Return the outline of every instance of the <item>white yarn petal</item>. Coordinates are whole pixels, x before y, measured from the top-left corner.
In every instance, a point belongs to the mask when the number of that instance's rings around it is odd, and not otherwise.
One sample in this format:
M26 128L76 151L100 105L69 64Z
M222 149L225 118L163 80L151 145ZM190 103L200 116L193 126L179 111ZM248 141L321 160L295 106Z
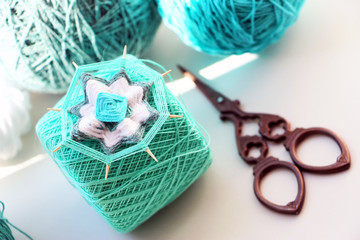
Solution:
M149 110L148 109L145 104L141 103L142 104L136 104L133 108L132 115L129 117L134 121L135 121L139 123L143 123L149 118L150 114Z
M84 117L81 118L79 122L78 129L83 133L92 137L102 139L104 134L105 130L103 123L97 120L93 113L92 115Z
M117 127L114 131L110 132L109 130L104 131L104 144L108 147L110 148L114 146L120 142L123 138L133 136L137 131L140 126L140 124L134 121L129 118L125 118Z
M138 86L131 86L127 92L126 92L125 96L127 97L128 101L128 105L132 108L134 108L135 105L142 103L143 96L143 92L144 92L142 87Z
M122 77L121 77L111 84L109 87L111 89L111 93L119 95L124 96L126 92L127 92L130 87L130 86L126 78Z
M86 90L89 102L89 104L94 105L96 104L97 95L101 92L105 92L110 93L110 88L104 84L98 81L94 80L88 80L86 86Z
M88 103L81 107L79 111L80 115L85 117L93 113L94 113L95 110L97 97L100 92L110 92L110 88L104 84L100 83L99 81L93 80L89 80L86 85L86 91L88 98Z
M92 105L88 103L88 104L83 105L80 109L79 112L81 116L87 116L95 112L95 105Z
M118 125L115 131L118 134L124 137L129 137L135 134L139 128L140 126L140 124L139 123L134 121L129 118L126 118Z

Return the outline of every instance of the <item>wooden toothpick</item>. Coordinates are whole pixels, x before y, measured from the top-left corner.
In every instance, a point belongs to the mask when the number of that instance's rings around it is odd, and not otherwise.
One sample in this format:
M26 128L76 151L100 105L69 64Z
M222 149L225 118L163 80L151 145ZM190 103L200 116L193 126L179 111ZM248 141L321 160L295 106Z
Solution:
M78 67L78 65L73 61L72 63L75 68L77 69Z
M161 77L164 77L172 71L173 70L169 70L161 75L163 76Z
M110 164L108 164L107 163L106 168L105 180L107 180L109 172L110 166Z
M47 110L51 111L55 111L60 112L61 110L62 109L54 108L47 108Z
M123 58L126 58L127 50L127 45L124 46L123 54Z
M184 116L180 115L169 115L169 118L181 118Z
M158 162L158 161L154 155L148 147L145 151L157 162Z
M57 149L54 149L52 153L54 153L58 151L61 147L60 145L59 147L55 148Z

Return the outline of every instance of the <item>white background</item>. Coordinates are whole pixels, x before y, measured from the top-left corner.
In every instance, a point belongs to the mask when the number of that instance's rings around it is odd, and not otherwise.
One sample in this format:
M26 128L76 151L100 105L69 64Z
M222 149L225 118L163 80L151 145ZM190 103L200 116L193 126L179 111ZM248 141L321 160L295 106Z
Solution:
M211 149L214 156L212 165L202 177L180 197L131 233L119 234L108 225L82 198L70 185L52 160L44 154L33 130L23 138L24 147L11 166L3 165L0 169L0 199L6 203L5 217L36 239L134 239L323 239L360 239L360 108L360 57L360 2L356 0L315 0L306 2L295 25L290 28L278 43L269 47L258 55L246 55L227 58L209 56L184 45L175 34L162 25L151 48L146 57L174 70L172 75L176 80L182 77L176 66L179 62L193 71L217 77L207 83L231 98L240 99L245 110L278 114L284 117L295 127L308 127L319 126L331 129L340 135L348 145L352 159L352 167L347 171L333 175L318 175L305 173L306 197L302 212L297 216L282 215L264 208L254 196L252 186L252 167L248 165L238 156L235 142L233 125L229 122L222 122L217 111L197 89L186 79L177 81L184 100L195 119L206 128L211 137ZM276 171L265 179L262 187L266 196L279 203L286 203L296 196L296 182L293 176L285 171ZM323 164L335 161L337 151L336 144L321 137L317 137L300 147L300 156L307 162ZM31 94L33 124L46 112L46 108L54 105L61 95ZM284 160L291 161L285 150L280 146L272 145L271 154ZM253 133L254 125L245 128L247 133ZM15 230L16 239L24 239Z

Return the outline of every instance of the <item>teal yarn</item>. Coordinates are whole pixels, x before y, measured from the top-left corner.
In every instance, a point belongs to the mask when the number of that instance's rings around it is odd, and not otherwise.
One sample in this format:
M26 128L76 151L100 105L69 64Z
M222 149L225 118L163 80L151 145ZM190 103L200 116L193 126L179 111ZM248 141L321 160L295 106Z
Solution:
M116 230L123 233L131 231L148 219L159 210L172 202L206 171L210 164L212 159L209 147L197 124L186 109L168 89L161 74L148 66L155 66L163 72L167 71L152 61L140 60L129 54L124 58L120 58L110 61L78 66L67 94L56 104L55 108L60 108L61 112L51 111L41 118L36 127L37 134L45 150L52 158L72 185L78 190L86 201ZM110 81L123 67L132 82L152 82L149 95L147 101L159 114L158 118L146 127L141 141L135 143L120 145L113 154L107 155L98 141L90 140L78 142L71 138L71 131L79 118L68 112L70 108L84 100L83 85L78 83L84 73L89 73L97 77ZM154 161L145 150L150 149L159 162ZM103 179L108 165L110 166L107 180ZM180 118L169 118L169 114L184 116ZM58 151L52 152L59 147Z
M124 45L127 45L129 53L140 56L146 51L152 42L161 20L154 0L109 0L105 1L91 0L43 0L39 1L27 0L4 0L0 6L0 42L3 47L0 51L7 51L12 50L6 59L1 59L15 81L23 88L37 92L59 93L66 92L74 72L73 61L79 65L114 59L121 55Z
M95 115L98 120L102 122L121 122L125 118L127 111L127 105L128 107L127 99L126 97L108 93L101 92L98 96L96 104L96 110Z
M5 206L3 202L1 200L0 202L1 209L0 212L0 239L3 240L15 240L15 239L9 226L9 225L21 233L29 239L32 240L32 238L27 234L11 223L9 220L4 217Z
M287 28L296 21L299 12L304 0L175 0L171 1L165 0L158 0L160 14L163 18L164 22L182 39L184 43L198 50L211 54L219 54L223 55L234 54L241 54L247 52L259 52L269 45L279 40Z

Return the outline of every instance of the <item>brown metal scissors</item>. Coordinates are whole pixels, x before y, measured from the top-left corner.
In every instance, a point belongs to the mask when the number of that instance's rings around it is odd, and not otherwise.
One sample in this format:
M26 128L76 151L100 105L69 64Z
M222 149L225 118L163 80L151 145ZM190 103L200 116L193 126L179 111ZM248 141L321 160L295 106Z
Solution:
M239 154L248 164L255 164L254 169L254 191L256 196L261 203L268 208L281 213L290 214L299 214L303 205L305 194L305 186L302 171L322 174L339 172L350 168L350 154L344 142L334 133L328 129L315 127L313 128L297 128L294 130L290 130L290 125L285 119L277 115L258 113L248 113L241 110L239 100L232 101L225 96L211 88L193 74L181 66L177 67L187 76L193 80L196 85L217 109L220 113L221 120L231 120L235 125L235 130L237 146ZM280 205L273 203L265 198L261 192L260 185L262 179L267 173L277 168L285 168L291 171L295 174L298 186L298 192L295 200L285 205ZM339 146L341 153L338 157L335 163L325 166L314 166L303 163L298 157L296 153L297 146L307 138L312 135L318 134L324 135L333 139ZM266 141L282 142L286 149L289 153L294 164L286 161L282 161L272 156L267 156L268 152L268 145ZM259 132L260 136L256 135L252 136L242 136L242 127L246 120L258 120ZM255 147L260 149L260 157L249 156L250 150ZM273 134L273 130L278 126L283 127L283 134Z

